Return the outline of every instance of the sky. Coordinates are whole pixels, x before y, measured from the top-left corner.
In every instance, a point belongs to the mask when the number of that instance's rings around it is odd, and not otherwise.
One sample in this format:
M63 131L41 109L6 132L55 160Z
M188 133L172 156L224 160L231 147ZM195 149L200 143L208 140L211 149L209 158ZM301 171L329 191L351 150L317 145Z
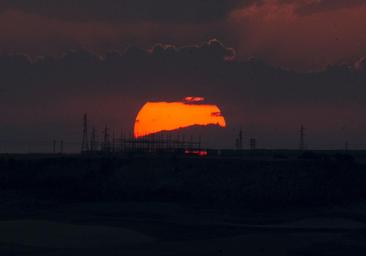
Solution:
M219 105L229 127L219 131L215 129L208 132L207 143L215 147L233 147L236 135L241 127L246 137L257 137L259 146L266 148L298 148L298 130L302 123L305 127L307 145L313 148L342 148L346 140L354 148L366 148L365 94L366 74L366 2L362 0L127 0L57 0L53 1L33 0L0 0L0 152L46 151L51 149L52 139L64 139L67 151L79 148L83 112L88 112L91 123L101 129L106 123L118 130L130 131L139 109L148 101L178 101L187 96L206 97L207 103Z

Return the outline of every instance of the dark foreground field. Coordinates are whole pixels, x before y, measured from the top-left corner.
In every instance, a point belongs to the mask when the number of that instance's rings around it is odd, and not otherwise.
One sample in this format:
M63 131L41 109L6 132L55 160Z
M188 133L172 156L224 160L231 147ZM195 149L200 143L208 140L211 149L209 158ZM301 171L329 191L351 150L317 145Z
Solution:
M330 157L319 157L309 155L301 159L277 156L264 159L231 157L188 158L175 156L127 157L49 156L3 156L0 160L0 255L366 255L366 165L363 160L341 155Z

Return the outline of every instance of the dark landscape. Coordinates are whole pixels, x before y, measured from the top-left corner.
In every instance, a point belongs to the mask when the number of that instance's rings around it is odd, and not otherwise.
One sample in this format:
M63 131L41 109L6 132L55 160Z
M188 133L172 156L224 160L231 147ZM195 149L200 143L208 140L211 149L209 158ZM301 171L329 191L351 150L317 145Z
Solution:
M172 154L100 155L2 155L0 160L1 226L0 249L2 255L141 255L341 255L352 252L359 256L366 248L363 242L366 234L366 187L366 152L319 151L315 152L285 151L262 151L254 152L246 151L238 152L236 156L211 156L203 157Z

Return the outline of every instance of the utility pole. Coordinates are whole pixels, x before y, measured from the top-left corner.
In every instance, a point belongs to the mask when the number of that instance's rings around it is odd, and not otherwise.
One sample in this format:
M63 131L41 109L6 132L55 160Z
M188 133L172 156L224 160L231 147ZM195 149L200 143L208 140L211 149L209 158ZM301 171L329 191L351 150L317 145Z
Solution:
M300 151L304 151L305 149L305 129L303 125L301 125L300 130L300 138L299 147Z
M88 152L89 150L88 132L88 121L87 114L84 114L83 121L83 130L82 137L81 152Z
M236 140L236 149L238 150L242 150L243 148L243 133L241 128L239 131L239 132L238 136Z

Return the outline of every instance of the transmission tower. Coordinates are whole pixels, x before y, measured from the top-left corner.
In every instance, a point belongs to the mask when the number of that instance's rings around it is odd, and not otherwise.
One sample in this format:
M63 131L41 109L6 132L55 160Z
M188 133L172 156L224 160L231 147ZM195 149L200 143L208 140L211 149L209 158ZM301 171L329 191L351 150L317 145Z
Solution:
M103 133L104 140L103 141L103 151L109 152L111 148L109 147L111 146L110 143L110 138L108 125L107 127L106 125Z
M89 147L88 134L88 121L87 114L84 114L83 121L83 132L82 137L81 152L85 152L89 151Z
M90 142L90 149L93 153L94 152L97 150L96 133L96 130L94 126L92 129L92 130Z

